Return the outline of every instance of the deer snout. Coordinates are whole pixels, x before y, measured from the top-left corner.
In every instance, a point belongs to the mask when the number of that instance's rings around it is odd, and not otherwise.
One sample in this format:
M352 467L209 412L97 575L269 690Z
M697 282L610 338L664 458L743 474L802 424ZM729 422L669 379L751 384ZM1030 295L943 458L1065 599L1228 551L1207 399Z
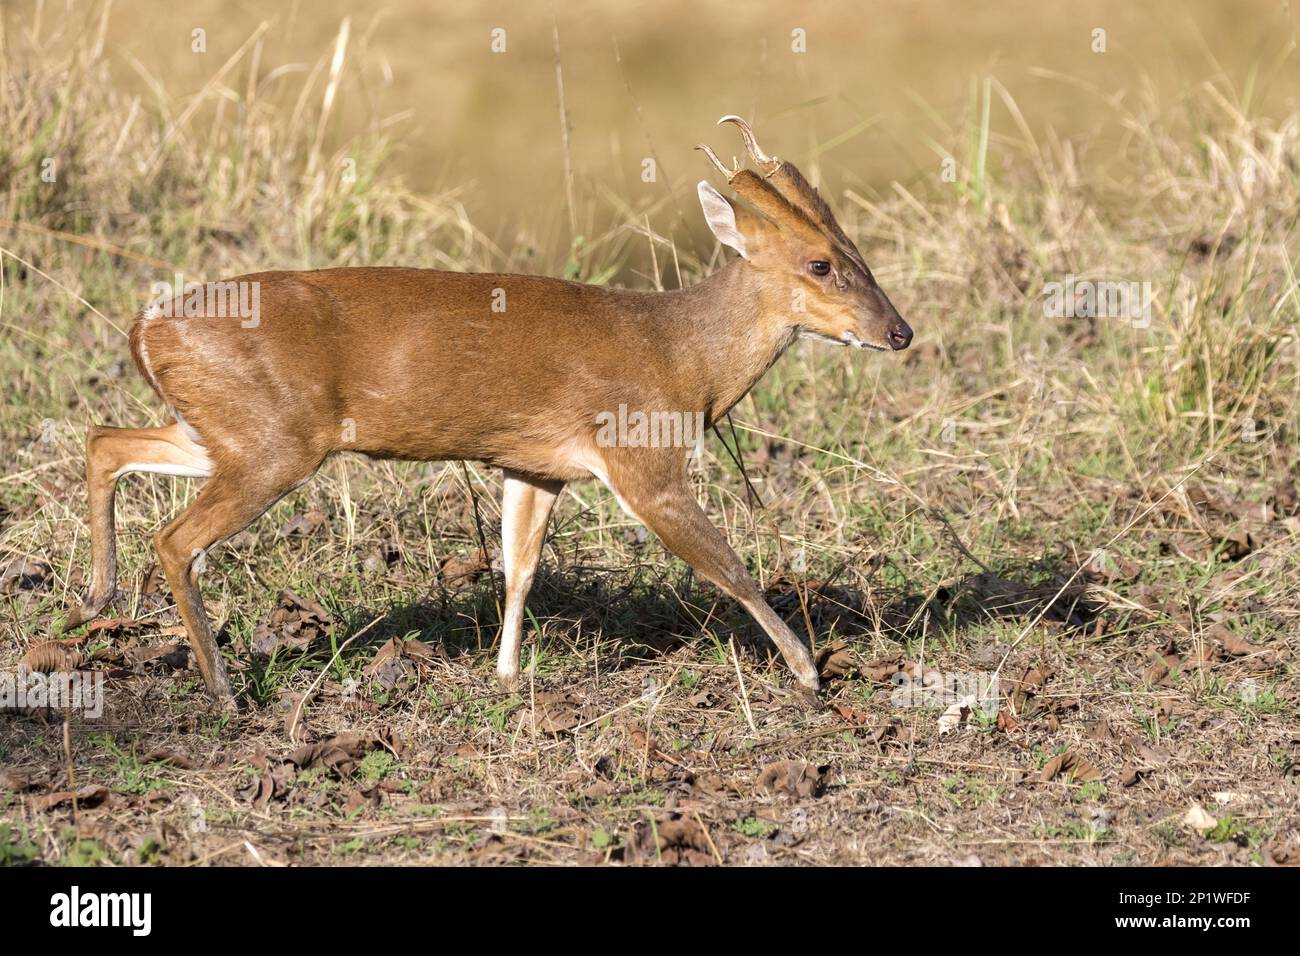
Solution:
M887 333L887 341L893 350L898 351L906 349L912 340L913 332L909 325L900 318L891 325Z

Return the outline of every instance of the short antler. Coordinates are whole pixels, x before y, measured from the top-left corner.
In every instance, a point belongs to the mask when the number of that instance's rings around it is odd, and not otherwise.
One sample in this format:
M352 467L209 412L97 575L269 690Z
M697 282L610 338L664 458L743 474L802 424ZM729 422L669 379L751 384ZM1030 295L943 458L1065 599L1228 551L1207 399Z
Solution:
M740 165L733 160L734 165L733 168L728 168L718 157L710 147L705 144L701 143L696 145L695 149L703 151L710 160L724 177L730 182L737 174L740 170Z
M781 167L782 163L777 157L767 155L759 145L751 128L746 121L736 115L730 114L723 116L718 122L717 126L730 122L738 126L748 152L753 160L762 170L765 176L770 177L776 173Z

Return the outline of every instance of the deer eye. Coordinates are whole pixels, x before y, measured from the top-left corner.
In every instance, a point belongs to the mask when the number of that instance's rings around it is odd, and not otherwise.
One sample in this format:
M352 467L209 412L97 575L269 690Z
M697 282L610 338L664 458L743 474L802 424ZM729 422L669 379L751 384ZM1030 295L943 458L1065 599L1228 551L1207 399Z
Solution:
M825 260L813 260L808 263L808 267L812 274L821 277L829 275L831 271L831 266L829 262Z

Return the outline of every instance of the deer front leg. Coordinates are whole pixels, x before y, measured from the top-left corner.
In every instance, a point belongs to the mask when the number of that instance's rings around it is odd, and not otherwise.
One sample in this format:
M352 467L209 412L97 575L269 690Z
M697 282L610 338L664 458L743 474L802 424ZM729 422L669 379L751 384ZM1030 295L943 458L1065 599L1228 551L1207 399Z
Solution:
M666 547L743 606L774 642L801 686L813 694L821 688L817 671L808 649L764 600L756 584L721 532L709 521L692 494L683 468L653 467L653 457L645 454L643 463L624 462L605 479L625 509L657 535Z
M506 583L506 604L502 626L497 670L499 679L505 687L513 687L518 681L523 619L525 604L540 557L550 514L563 483L530 478L507 470L504 475L504 490L502 504L502 524L503 560Z

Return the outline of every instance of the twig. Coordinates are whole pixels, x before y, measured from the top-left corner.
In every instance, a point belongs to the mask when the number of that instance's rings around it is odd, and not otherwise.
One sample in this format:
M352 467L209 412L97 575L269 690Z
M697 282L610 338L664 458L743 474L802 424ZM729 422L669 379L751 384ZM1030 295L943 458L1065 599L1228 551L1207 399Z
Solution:
M753 719L746 688L735 647L734 637L729 639L729 644L741 693L742 706L751 731L756 735L759 734Z
M331 659L320 672L304 694L297 703L288 728L288 736L290 743L296 743L295 737L298 724L299 724L304 706L315 692L326 675L340 657L343 651L356 639L369 631L383 619L385 615L381 614L348 638L340 645Z

